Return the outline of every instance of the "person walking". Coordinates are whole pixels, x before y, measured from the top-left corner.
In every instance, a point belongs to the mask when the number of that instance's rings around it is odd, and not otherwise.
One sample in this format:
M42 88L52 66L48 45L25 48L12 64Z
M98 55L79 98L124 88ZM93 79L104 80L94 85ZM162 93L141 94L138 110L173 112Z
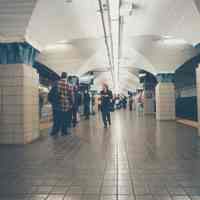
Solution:
M74 109L73 111L75 100L75 88L73 84L73 78L72 76L68 76L67 79L68 89L68 93L71 94L71 104L72 104L71 108L68 112L68 117L67 124L68 122L67 127L70 128L71 128L73 123L73 116L74 112L73 114Z
M122 100L123 109L126 109L127 107L127 98L128 97L124 96L123 95Z
M78 91L78 87L75 87L74 90L74 94L73 92L74 98L72 110L72 121L73 127L76 127L77 122L78 124L77 117L77 116L80 104L80 95Z
M85 119L89 119L90 115L90 102L91 100L90 95L88 90L86 90L85 89L83 102L84 106L84 111Z
M58 88L57 90L57 85L58 84L54 83L53 82L52 87L48 95L48 100L50 103L52 107L53 122L53 126L50 134L52 136L57 136L58 131L60 124L60 117L61 107L59 99Z
M132 111L133 109L133 96L131 94L129 97L129 110Z
M57 136L59 132L60 131L61 131L63 136L67 135L69 134L68 129L68 123L70 116L70 111L72 108L72 95L67 82L67 73L63 72L61 76L61 80L58 81L52 88L48 96L49 96L49 100L52 105L53 109L53 126L51 134L53 136Z
M41 120L42 116L42 111L44 104L44 99L41 89L39 92L39 117Z
M112 101L113 95L112 96L112 91L110 90L109 89L107 84L104 84L103 86L103 90L100 92L101 96L101 107L102 117L104 125L104 128L107 128L107 122L108 122L110 126L111 124L111 118L110 114Z

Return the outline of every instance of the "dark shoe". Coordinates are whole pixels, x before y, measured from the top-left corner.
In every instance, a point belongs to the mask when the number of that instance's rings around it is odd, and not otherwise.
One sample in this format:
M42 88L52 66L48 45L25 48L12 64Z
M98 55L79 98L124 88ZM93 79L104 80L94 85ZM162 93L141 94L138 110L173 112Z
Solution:
M65 133L62 133L61 136L65 136L70 135L72 134L69 132Z
M104 128L107 128L107 125L104 125Z
M54 134L50 136L54 139L57 139L58 138L58 134Z
M56 133L51 132L50 135L51 136L53 137L59 135Z

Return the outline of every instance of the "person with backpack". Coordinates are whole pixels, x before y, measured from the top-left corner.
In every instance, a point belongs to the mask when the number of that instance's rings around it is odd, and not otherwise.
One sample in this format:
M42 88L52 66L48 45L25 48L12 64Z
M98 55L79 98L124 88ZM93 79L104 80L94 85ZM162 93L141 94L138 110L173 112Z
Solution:
M70 116L70 112L72 108L72 96L71 91L67 82L67 73L65 72L63 72L61 76L61 79L55 84L53 86L49 93L48 97L49 101L52 105L53 115L53 125L51 133L51 136L57 136L59 132L60 131L61 131L63 136L64 136L69 134L68 129L69 120Z

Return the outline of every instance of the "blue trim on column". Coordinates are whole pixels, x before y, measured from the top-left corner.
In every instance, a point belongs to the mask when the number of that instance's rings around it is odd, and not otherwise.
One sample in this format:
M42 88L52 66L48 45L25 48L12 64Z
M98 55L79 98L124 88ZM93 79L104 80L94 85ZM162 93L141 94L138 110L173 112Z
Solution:
M156 77L158 82L160 82L169 83L174 82L174 74L172 73L165 73L167 74L163 73L165 74L157 74Z
M17 43L19 42L16 42L12 43L0 43L0 64L28 64L33 65L36 56L38 52L38 51L29 44L27 42Z

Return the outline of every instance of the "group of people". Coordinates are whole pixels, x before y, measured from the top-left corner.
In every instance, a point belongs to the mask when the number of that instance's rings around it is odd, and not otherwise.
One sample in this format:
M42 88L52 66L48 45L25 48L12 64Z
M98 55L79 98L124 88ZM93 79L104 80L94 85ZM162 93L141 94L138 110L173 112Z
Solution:
M114 96L112 100L113 109L111 110L118 110L124 108L122 109L127 109L128 106L129 108L129 110L132 111L133 109L134 100L133 95L130 95L127 97L123 95L116 95L118 96Z
M64 71L61 76L61 79L56 82L52 87L48 95L48 99L52 106L53 116L53 125L51 133L52 136L57 136L60 130L63 136L71 134L70 133L71 124L74 128L77 123L77 115L82 101L82 97L79 92L78 87L72 85L70 79ZM134 98L130 94L128 98L125 96L113 96L112 92L109 88L107 84L103 84L103 88L100 94L100 99L99 109L102 114L102 120L105 128L111 125L111 115L110 113L116 109L124 108L125 110L127 107L127 103L131 112L133 109ZM91 111L90 112L91 100L93 104L94 102L90 95L89 90L85 90L83 96L83 101L84 113L85 119L89 119ZM142 104L141 94L138 98L138 103Z
M77 123L77 114L82 101L81 96L79 92L77 87L70 84L70 77L68 77L67 73L63 72L61 75L61 79L54 83L48 95L48 99L52 106L53 118L53 126L50 135L53 136L58 136L59 132L61 132L61 135L64 136L69 135L71 126L75 127ZM112 91L108 89L108 85L104 84L103 89L100 93L101 95L101 109L103 122L106 129L108 124L111 125L111 119L110 115L113 96ZM91 98L88 90L85 90L83 97L83 101L84 113L85 119L89 119L90 115L90 108Z
M51 89L48 95L48 99L52 106L53 116L53 125L51 133L52 136L57 136L60 130L63 136L70 134L69 130L70 130L72 124L75 127L77 123L77 114L80 104L80 95L78 92L78 88L77 88L71 84L70 83L70 77L67 76L67 73L63 72L61 76L61 79L54 84Z

